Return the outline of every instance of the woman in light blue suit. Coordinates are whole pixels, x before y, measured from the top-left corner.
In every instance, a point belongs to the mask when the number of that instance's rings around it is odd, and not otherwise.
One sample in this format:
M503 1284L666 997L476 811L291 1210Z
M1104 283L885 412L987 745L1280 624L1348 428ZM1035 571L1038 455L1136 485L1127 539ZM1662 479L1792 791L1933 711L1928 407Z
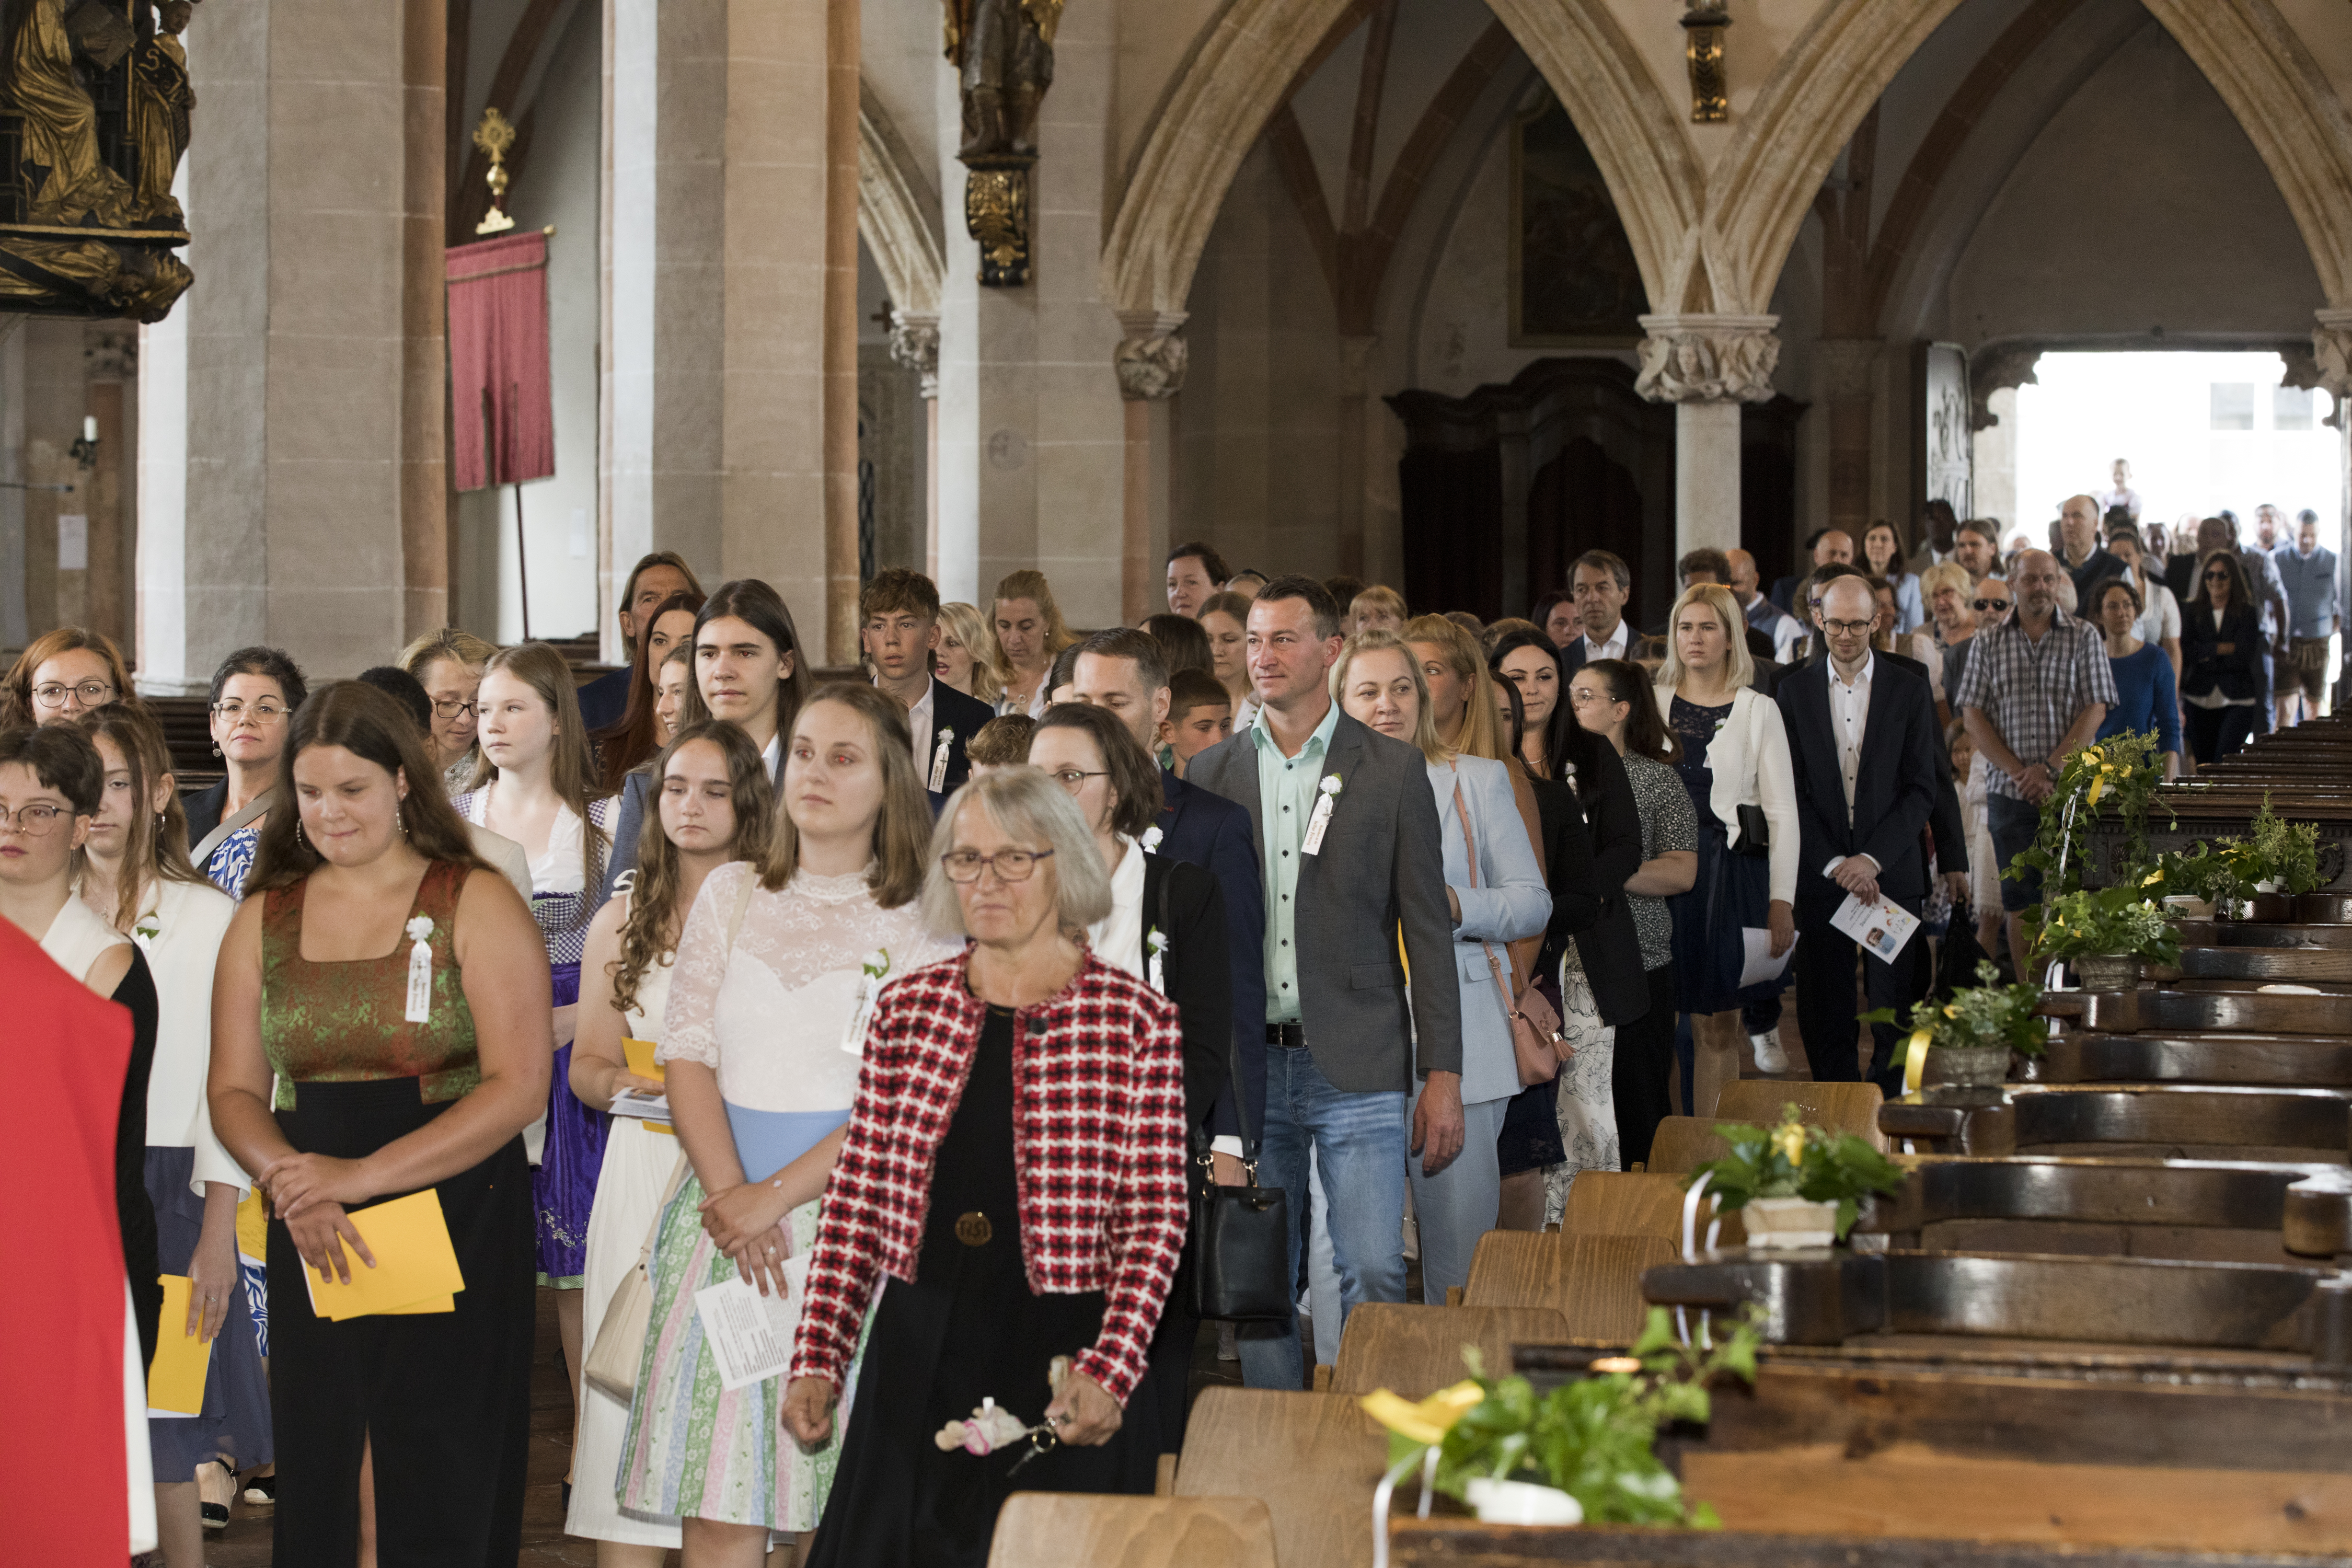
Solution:
M1407 1159L1419 1228L1424 1301L1443 1303L1448 1287L1465 1286L1477 1239L1496 1224L1502 1187L1496 1147L1507 1104L1521 1087L1512 1040L1512 1016L1525 1006L1538 1020L1538 1033L1549 1039L1557 1028L1557 1016L1533 989L1532 960L1551 916L1551 897L1503 763L1451 751L1436 738L1426 680L1411 649L1390 634L1375 631L1354 637L1344 648L1330 678L1335 698L1350 718L1423 752L1441 824L1448 900L1455 922L1455 979L1461 989L1465 1145L1458 1158L1433 1172L1419 1156ZM1516 962L1509 944L1526 944Z

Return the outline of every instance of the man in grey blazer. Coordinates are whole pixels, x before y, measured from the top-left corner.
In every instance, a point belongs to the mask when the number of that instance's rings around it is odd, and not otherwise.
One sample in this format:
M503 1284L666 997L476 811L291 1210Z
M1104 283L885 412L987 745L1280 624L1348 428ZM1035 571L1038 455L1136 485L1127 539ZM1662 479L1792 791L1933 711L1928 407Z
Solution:
M1463 1148L1461 1016L1438 820L1422 752L1346 717L1330 698L1328 675L1340 650L1338 605L1319 582L1292 574L1269 582L1251 608L1247 627L1247 667L1261 710L1254 725L1192 759L1185 781L1244 805L1255 828L1265 897L1266 1104L1259 1180L1287 1193L1293 1278L1307 1206L1309 1152L1323 1179L1344 1314L1361 1302L1404 1300L1402 1227L1408 1155L1434 1173ZM1244 1381L1251 1386L1298 1389L1305 1371L1295 1322L1244 1327L1239 1341ZM1407 987L1404 963L1433 983Z

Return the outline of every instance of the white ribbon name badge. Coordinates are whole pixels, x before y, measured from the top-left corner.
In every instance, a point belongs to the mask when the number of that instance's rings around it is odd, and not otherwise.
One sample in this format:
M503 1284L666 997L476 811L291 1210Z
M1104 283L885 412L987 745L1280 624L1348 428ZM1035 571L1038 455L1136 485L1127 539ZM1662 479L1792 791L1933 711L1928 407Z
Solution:
M863 962L852 1014L840 1043L842 1052L862 1058L864 1044L879 993L887 976L889 959L887 950L875 950Z
M414 1023L428 1023L431 1018L432 952L428 940L434 925L429 917L420 915L411 920L404 928L413 943L409 958L404 1020Z
M1302 846L1302 854L1308 856L1318 856L1342 784L1339 775L1333 774L1324 776L1319 784L1320 795L1310 818Z
M950 762L950 745L954 736L953 729L942 729L938 737L931 763L928 789L935 794L943 791L945 775Z

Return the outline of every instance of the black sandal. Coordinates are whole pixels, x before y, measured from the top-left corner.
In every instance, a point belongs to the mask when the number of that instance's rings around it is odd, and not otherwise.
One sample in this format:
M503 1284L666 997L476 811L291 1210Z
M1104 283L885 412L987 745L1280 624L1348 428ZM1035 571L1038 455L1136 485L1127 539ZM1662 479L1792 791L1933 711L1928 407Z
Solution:
M257 1474L247 1479L243 1494L243 1500L253 1506L273 1506L276 1500L276 1474Z
M205 1531L219 1531L226 1528L230 1521L230 1508L229 1504L204 1501L200 1500L201 1524ZM236 1479L235 1468L225 1460L216 1459L211 1462L221 1466L228 1474L230 1493L233 1499L237 1493Z

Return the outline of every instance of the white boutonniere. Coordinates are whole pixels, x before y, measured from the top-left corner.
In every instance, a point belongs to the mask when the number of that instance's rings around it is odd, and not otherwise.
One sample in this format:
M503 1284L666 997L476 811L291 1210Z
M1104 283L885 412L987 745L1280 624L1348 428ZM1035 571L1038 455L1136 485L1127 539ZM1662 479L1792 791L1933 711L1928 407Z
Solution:
M1343 780L1336 773L1322 776L1318 785L1319 795L1311 816L1301 848L1304 855L1318 856L1336 803L1343 788Z
M1164 837L1163 830L1158 826L1154 825L1146 829L1139 841L1141 847L1147 852L1157 852Z
M434 929L434 922L428 916L418 915L407 921L404 930L412 943L408 966L404 1020L412 1023L428 1023L431 1018L432 951L428 939Z
M864 1043L882 984L888 973L891 959L887 949L877 949L866 954L861 962L861 973L852 1012L839 1047L845 1053L862 1058Z
M1148 982L1154 990L1165 993L1164 977L1164 954L1169 944L1167 935L1154 925L1148 930L1145 944L1148 954Z
M932 792L937 793L943 789L945 774L950 756L950 747L956 734L951 727L942 726L937 733L928 787Z

